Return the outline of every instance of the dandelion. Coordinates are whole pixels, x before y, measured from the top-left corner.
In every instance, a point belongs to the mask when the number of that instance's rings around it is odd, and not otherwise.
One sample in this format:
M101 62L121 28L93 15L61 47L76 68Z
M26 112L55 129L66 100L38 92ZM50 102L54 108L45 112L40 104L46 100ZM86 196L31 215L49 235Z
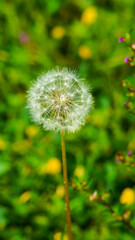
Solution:
M21 203L26 203L28 200L29 202L29 200L31 197L31 192L27 191L25 192L21 195L19 199Z
M53 28L51 32L52 37L56 39L60 39L64 37L66 32L65 29L61 26L57 26Z
M65 140L64 135L66 130L69 132L74 132L79 129L85 122L85 118L88 113L93 107L93 99L91 94L86 86L83 82L83 80L78 77L76 73L65 68L64 67L61 71L58 67L56 70L49 71L49 72L40 76L32 85L28 93L28 107L30 111L32 118L37 124L42 125L45 130L50 130L62 132L61 133L62 156L63 170L64 190L65 194L65 206L66 212L67 228L69 240L72 240L71 222L71 218L69 200L68 182L67 169L66 157L65 144Z
M129 205L134 203L135 201L135 193L133 189L129 188L125 188L122 192L121 197L120 195L120 200L121 204L129 204Z
M91 58L92 54L91 49L88 47L84 45L83 45L79 47L78 52L80 57L86 60Z
M82 14L81 18L81 22L86 25L89 25L94 23L97 19L98 14L97 9L93 6L89 6L91 7L86 8Z
M29 126L26 128L26 133L29 138L33 138L38 132L38 127L36 126L31 126L33 125Z
M51 158L51 160L50 158L45 167L46 173L51 174L56 174L60 172L61 170L61 163L59 159L55 158Z
M81 79L79 79L75 72L71 72L65 68L60 71L59 69L53 70L47 73L40 76L36 82L34 82L32 86L28 92L28 106L30 110L33 120L38 124L42 125L44 129L56 131L67 130L70 132L73 132L79 129L85 122L85 117L88 113L90 109L92 109L93 104L92 95L88 91L87 87L86 87Z

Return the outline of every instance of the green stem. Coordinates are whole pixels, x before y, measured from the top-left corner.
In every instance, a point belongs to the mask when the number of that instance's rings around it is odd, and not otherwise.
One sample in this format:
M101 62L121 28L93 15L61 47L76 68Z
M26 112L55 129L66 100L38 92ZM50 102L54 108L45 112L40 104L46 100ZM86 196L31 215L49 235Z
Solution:
M65 143L64 132L65 131L61 130L61 141L62 151L62 155L63 171L63 178L64 182L65 196L65 208L66 214L67 228L68 236L69 240L72 240L73 239L72 235L71 224L71 215L70 211L69 198L68 181L67 171L67 167L66 156Z

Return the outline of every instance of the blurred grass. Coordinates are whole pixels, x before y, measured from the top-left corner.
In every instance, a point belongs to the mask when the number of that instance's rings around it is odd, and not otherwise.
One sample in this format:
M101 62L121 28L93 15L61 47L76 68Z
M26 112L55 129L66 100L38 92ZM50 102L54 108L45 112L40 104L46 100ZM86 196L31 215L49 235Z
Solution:
M52 239L59 240L65 229L64 201L62 192L61 153L60 136L50 132L46 132L31 122L26 106L26 93L31 83L39 74L57 66L66 66L77 70L86 80L91 87L95 101L95 111L88 117L87 122L80 132L72 135L66 135L68 170L69 180L73 179L77 174L79 178L93 179L92 189L112 191L111 204L119 210L121 192L127 187L134 188L134 172L116 164L115 157L117 151L135 150L134 117L126 112L123 106L124 99L120 86L120 81L129 73L129 68L123 64L128 51L122 44L118 44L118 38L134 27L135 17L135 0L107 0L67 1L55 0L49 1L33 0L29 1L11 0L0 0L0 97L1 101L0 108L1 119L0 124L0 203L0 240L47 240ZM115 240L134 240L132 232L121 225L112 223L112 217L103 211L103 207L89 204L86 195L75 192L70 188L71 207L74 236L76 240ZM111 233L115 231L115 237ZM53 163L51 159L56 159Z

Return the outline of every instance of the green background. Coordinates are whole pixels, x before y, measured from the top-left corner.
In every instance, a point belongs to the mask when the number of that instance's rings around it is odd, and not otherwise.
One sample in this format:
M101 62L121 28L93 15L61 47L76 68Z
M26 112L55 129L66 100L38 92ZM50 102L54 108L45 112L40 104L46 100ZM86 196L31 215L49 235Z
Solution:
M110 203L119 214L127 207L120 204L120 195L126 187L134 188L135 171L117 163L115 159L116 153L120 152L135 151L134 116L126 111L123 104L125 100L120 84L131 70L128 65L124 64L124 59L129 53L129 49L124 47L123 43L118 43L118 39L134 27L135 19L135 0L67 0L29 0L0 0L0 7L0 111L1 116L0 127L0 240L52 240L57 232L66 232L64 205L64 197L59 197L56 193L57 187L63 185L62 172L51 174L41 171L42 167L52 158L57 158L61 161L61 141L59 133L47 132L32 123L26 105L26 93L31 83L40 74L58 66L65 66L72 69L76 69L80 76L84 78L91 87L95 103L93 112L88 116L86 124L80 131L74 134L66 134L67 159L69 180L73 180L75 176L75 169L81 165L85 172L83 178L89 182L93 181L91 187L91 191L110 192ZM74 191L70 186L72 225L75 240L134 240L134 234L127 228L114 220L110 213L106 212L104 207L95 202L90 202L86 193ZM82 20L82 15L89 6L94 6L97 15L91 24L85 24ZM91 54L87 60L79 54L79 46L87 46ZM62 26L65 32L62 37L56 38L51 31L57 26ZM132 211L133 225L135 225L134 206L130 207ZM23 193L28 193L28 199L20 200ZM34 129L33 135L30 129Z

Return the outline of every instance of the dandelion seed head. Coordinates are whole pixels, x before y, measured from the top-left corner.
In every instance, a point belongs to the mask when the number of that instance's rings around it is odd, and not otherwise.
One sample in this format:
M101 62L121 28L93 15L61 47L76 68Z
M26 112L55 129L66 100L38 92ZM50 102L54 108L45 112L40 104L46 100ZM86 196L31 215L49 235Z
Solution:
M91 94L88 89L83 82L83 80L78 77L76 73L65 68L61 70L57 69L48 72L39 77L36 82L33 83L28 93L28 107L30 111L32 117L34 121L38 124L42 125L44 129L56 131L67 130L70 132L73 132L79 129L85 122L85 118L88 113L93 107L93 99Z

